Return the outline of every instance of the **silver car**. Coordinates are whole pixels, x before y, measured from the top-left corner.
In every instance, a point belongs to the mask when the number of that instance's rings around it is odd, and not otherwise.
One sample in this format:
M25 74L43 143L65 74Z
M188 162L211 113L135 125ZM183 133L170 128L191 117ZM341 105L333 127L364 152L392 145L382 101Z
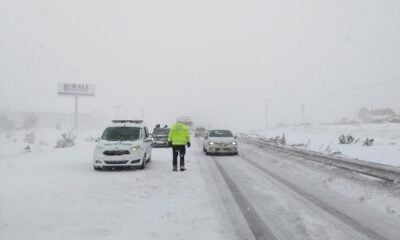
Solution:
M238 153L238 144L235 137L230 130L214 129L216 130L209 130L206 134L204 138L203 145L203 149L206 155L211 154L230 154L237 155Z

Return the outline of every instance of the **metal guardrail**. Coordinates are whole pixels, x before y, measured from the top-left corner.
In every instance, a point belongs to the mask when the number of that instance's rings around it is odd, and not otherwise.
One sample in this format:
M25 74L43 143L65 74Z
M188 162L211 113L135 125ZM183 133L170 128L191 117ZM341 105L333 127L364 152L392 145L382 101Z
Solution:
M241 137L240 140L248 143L257 145L263 147L267 147L276 151L287 153L297 156L302 157L308 160L318 162L337 167L348 170L367 175L394 182L400 182L400 168L381 164L354 159L333 156L309 150L299 149L298 148L281 145L276 144L262 139L246 138Z

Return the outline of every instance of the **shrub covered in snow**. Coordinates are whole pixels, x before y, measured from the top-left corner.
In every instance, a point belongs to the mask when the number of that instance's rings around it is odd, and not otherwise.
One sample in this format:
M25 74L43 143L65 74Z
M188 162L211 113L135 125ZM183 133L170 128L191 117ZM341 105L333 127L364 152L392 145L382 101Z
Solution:
M24 148L24 152L31 152L31 149L29 145L28 145Z
M30 132L26 134L24 140L25 143L32 144L35 142L36 137L34 132Z
M269 140L267 141L272 142L276 144L279 142L280 138L279 134L278 136L277 136L273 138L272 137L267 139Z
M62 134L62 139L58 140L56 144L55 148L66 148L71 147L75 145L75 138L77 137L70 133L66 133Z
M284 132L282 136L282 137L279 135L273 138L268 138L268 141L276 144L286 145L286 138Z
M373 138L371 139L366 138L364 142L363 141L363 146L372 146L374 142L374 139Z
M346 137L343 133L342 135L340 135L338 139L339 139L339 144L352 144L354 141L355 140L353 136L351 135L347 135Z
M347 144L347 142L345 137L342 133L342 135L340 135L338 139L339 139L339 144Z

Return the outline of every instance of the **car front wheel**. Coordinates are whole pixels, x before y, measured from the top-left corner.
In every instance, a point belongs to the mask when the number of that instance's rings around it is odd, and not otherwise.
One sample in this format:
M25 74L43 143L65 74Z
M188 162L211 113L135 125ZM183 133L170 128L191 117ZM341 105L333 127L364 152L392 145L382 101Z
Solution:
M147 162L148 164L151 160L151 152L150 155L148 159L147 158Z
M102 170L102 168L97 166L93 166L94 170L98 171Z
M145 169L146 165L146 161L147 161L146 157L146 153L143 158L141 166L138 168L143 169Z

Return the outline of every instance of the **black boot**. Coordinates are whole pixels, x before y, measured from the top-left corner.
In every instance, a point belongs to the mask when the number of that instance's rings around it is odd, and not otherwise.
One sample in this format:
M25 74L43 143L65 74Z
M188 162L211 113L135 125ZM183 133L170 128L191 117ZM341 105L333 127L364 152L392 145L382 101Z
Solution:
M177 166L173 166L173 170L171 171L177 171Z
M185 171L186 170L185 166L181 166L180 169L180 171Z

